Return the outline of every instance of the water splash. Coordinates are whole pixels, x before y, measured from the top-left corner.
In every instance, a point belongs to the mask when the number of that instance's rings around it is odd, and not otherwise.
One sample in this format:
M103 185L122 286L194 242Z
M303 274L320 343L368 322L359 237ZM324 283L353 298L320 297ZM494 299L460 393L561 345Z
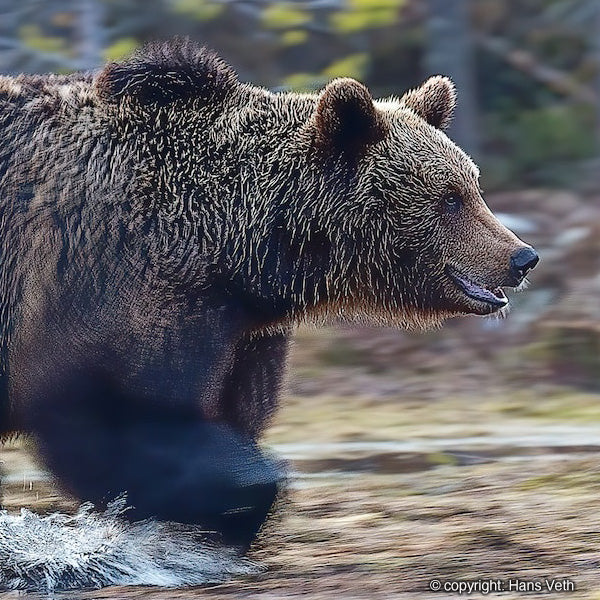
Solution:
M169 587L173 588L225 581L233 577L255 573L259 570L256 564L238 556L234 549L218 546L207 541L205 532L195 527L149 520L132 524L122 517L126 507L125 499L121 497L111 503L105 512L94 512L92 505L83 505L75 515L56 513L41 517L23 508L18 516L0 510L0 589L39 591L48 592L119 585L139 585Z

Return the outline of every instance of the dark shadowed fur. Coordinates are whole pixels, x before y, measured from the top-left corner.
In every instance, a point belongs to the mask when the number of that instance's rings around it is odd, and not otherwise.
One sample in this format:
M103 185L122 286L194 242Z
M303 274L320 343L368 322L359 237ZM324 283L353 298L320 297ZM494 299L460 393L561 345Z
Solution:
M237 78L235 72L216 55L204 48L200 48L189 40L181 40L170 44L154 43L146 46L124 64L114 63L107 65L97 79L97 90L100 96L108 102L121 100L126 96L145 104L149 103L166 104L178 98L194 97L204 101L221 99L236 86Z
M129 489L139 515L196 522L221 532L227 540L247 546L269 510L280 475L277 465L254 445L277 404L291 327L299 321L340 315L402 326L435 326L449 316L468 313L488 314L497 308L464 294L447 272L450 268L487 289L516 284L508 275L509 257L524 244L495 220L480 197L475 164L440 131L453 113L455 91L448 78L435 78L400 100L373 101L366 87L352 80L335 80L320 94L276 94L238 82L232 70L213 54L185 40L146 48L126 62L111 64L95 75L0 77L0 432L29 431L37 437L42 454L68 489L97 503ZM460 207L449 208L451 194L460 196Z

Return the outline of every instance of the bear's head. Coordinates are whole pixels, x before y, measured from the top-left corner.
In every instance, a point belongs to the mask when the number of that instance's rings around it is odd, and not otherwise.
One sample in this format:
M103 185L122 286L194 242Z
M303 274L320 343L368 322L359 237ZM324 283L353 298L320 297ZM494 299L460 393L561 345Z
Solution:
M96 78L96 91L124 126L118 137L136 140L146 161L135 166L144 184L137 191L143 211L148 205L163 219L156 230L160 236L161 271L186 275L184 288L210 286L203 273L213 272L218 285L271 323L335 316L364 318L402 326L431 327L454 315L502 313L508 302L501 287L518 287L537 262L537 254L496 219L485 204L479 185L479 171L471 159L443 133L454 112L456 93L451 80L437 75L399 99L374 100L365 86L352 79L335 79L319 94L275 94L239 82L233 70L213 54L189 41L150 45L126 62L108 65Z
M320 164L331 164L333 170L345 169L353 183L348 197L344 199L344 216L337 221L340 244L337 263L353 265L350 285L347 269L341 286L351 312L380 316L382 321L407 326L435 326L448 317L457 315L502 313L508 303L502 287L518 287L538 261L536 252L502 225L485 204L479 184L479 170L469 156L444 133L454 111L456 95L453 83L447 77L435 76L399 99L374 100L363 85L352 79L335 79L320 94L310 127ZM335 207L330 208L327 226L330 230ZM344 254L344 248L350 248L352 256Z

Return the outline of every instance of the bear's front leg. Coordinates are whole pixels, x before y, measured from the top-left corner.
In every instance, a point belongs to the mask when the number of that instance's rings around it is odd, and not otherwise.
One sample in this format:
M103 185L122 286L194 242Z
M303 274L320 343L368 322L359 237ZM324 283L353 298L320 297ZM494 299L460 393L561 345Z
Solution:
M247 549L266 518L276 497L281 476L276 462L260 450L253 440L226 424L204 420L195 413L155 407L141 415L138 410L130 410L135 403L101 377L81 372L74 374L56 390L60 397L45 396L44 407L52 408L39 413L35 425L35 434L41 455L66 489L82 500L90 501L101 507L125 491L131 509L125 513L132 520L151 518L200 525L208 531L217 533L224 543Z
M223 423L198 420L184 423L155 422L134 424L127 430L128 460L122 464L120 477L127 486L129 502L133 507L130 517L136 520L152 517L162 520L199 524L208 530L216 532L226 544L240 546L244 551L248 548L266 519L278 493L278 486L282 475L275 461L261 451L252 440ZM148 464L147 469L139 469L142 464ZM114 488L119 489L118 481Z
M248 434L255 439L264 431L277 407L289 349L290 332L284 330L273 333L257 333L252 336L244 336L237 344L229 373L225 379L219 402L218 418L232 425L235 429Z

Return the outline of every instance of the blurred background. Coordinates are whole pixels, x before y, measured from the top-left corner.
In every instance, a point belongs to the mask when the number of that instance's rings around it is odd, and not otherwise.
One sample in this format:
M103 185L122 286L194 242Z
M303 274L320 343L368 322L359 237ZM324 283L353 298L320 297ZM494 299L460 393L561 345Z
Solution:
M487 202L504 223L538 250L542 260L527 291L511 295L513 310L505 320L468 318L451 321L440 331L419 334L339 324L325 330L301 329L296 339L284 405L267 438L297 469L296 507L279 534L279 556L265 555L272 571L312 582L314 594L326 594L313 573L330 578L328 590L345 590L338 573L369 573L366 597L391 597L389 584L421 592L427 577L534 574L540 571L579 578L582 597L598 589L600 480L600 8L599 0L312 0L283 2L267 0L0 0L0 73L88 70L125 56L145 41L184 34L206 43L235 67L241 79L277 90L319 90L331 77L352 76L366 83L375 96L400 95L435 72L452 76L458 87L459 106L449 134L480 163ZM13 494L7 506L57 507L57 500L16 449L6 460L13 468ZM361 597L358 589L348 584L346 597Z

